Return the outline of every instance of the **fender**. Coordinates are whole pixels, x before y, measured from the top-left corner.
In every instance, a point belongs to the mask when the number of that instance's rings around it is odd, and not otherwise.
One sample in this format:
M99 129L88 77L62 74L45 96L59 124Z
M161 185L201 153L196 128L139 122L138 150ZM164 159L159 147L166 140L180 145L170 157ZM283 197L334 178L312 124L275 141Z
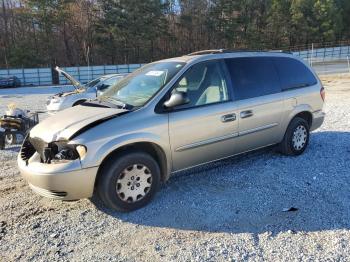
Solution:
M152 143L160 147L163 151L165 155L166 159L167 168L168 174L170 174L172 165L171 160L171 156L170 145L162 143L162 139L154 134L145 132L141 132L139 133L135 133L127 134L113 138L112 140L105 141L93 155L88 154L87 158L81 161L83 169L84 168L96 166L99 166L106 157L113 152L118 149L124 146L130 145L130 144L143 142L147 143ZM87 167L87 162L89 164Z

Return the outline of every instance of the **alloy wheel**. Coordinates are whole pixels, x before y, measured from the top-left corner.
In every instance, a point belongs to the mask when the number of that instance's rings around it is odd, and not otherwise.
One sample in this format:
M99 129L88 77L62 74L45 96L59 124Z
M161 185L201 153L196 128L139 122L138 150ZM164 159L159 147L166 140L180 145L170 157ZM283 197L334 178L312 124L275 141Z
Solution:
M150 189L152 184L152 175L149 169L145 165L141 164L134 164L124 169L119 175L117 181L116 190L119 197L122 201L129 203L133 203L138 201L142 199L146 196Z
M303 125L299 125L294 131L293 133L292 142L293 148L296 150L301 150L306 145L308 134L307 130Z

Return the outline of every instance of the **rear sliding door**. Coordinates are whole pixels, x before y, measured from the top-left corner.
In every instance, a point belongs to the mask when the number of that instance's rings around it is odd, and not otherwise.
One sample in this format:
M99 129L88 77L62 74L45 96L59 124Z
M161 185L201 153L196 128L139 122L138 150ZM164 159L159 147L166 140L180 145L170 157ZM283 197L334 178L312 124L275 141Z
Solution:
M226 63L231 76L234 98L238 105L239 110L238 114L239 120L239 135L237 139L237 147L241 152L251 150L268 145L280 142L283 136L281 138L281 120L284 110L284 100L281 91L279 78L275 67L270 57L262 57L247 57L227 59Z

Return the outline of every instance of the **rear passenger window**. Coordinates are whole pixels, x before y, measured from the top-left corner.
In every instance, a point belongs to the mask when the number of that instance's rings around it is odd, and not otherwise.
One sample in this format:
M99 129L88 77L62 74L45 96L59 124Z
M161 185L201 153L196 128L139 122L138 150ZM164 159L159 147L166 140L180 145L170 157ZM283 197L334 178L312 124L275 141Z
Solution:
M239 100L272 94L280 92L280 85L278 76L276 70L273 63L271 59L267 57L254 57L250 58L244 57L246 58L237 58L227 59L226 62L231 76L235 99Z
M301 62L295 59L284 57L274 57L272 59L275 65L280 78L282 90L286 90L296 88L309 86L313 85L317 83L316 79L310 70Z

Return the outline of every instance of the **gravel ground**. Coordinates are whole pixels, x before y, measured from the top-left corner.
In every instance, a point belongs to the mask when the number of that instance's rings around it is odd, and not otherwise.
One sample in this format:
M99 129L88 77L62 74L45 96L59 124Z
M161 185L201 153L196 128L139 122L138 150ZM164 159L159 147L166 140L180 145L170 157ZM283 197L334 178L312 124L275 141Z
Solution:
M211 164L189 171L176 174L164 185L153 202L141 210L125 214L110 212L94 205L88 199L72 202L63 202L43 198L33 193L19 175L16 165L17 146L0 152L0 261L26 260L33 261L207 261L250 260L254 261L325 260L348 261L350 252L350 108L350 75L337 77L328 77L323 80L327 90L326 120L323 126L312 134L309 147L302 156L294 157L281 156L272 149L265 149ZM43 110L45 98L57 88L31 88L31 95L25 95L26 90L0 90L0 113L5 105L14 100L19 106L29 109ZM296 211L282 212L286 208L295 207Z

